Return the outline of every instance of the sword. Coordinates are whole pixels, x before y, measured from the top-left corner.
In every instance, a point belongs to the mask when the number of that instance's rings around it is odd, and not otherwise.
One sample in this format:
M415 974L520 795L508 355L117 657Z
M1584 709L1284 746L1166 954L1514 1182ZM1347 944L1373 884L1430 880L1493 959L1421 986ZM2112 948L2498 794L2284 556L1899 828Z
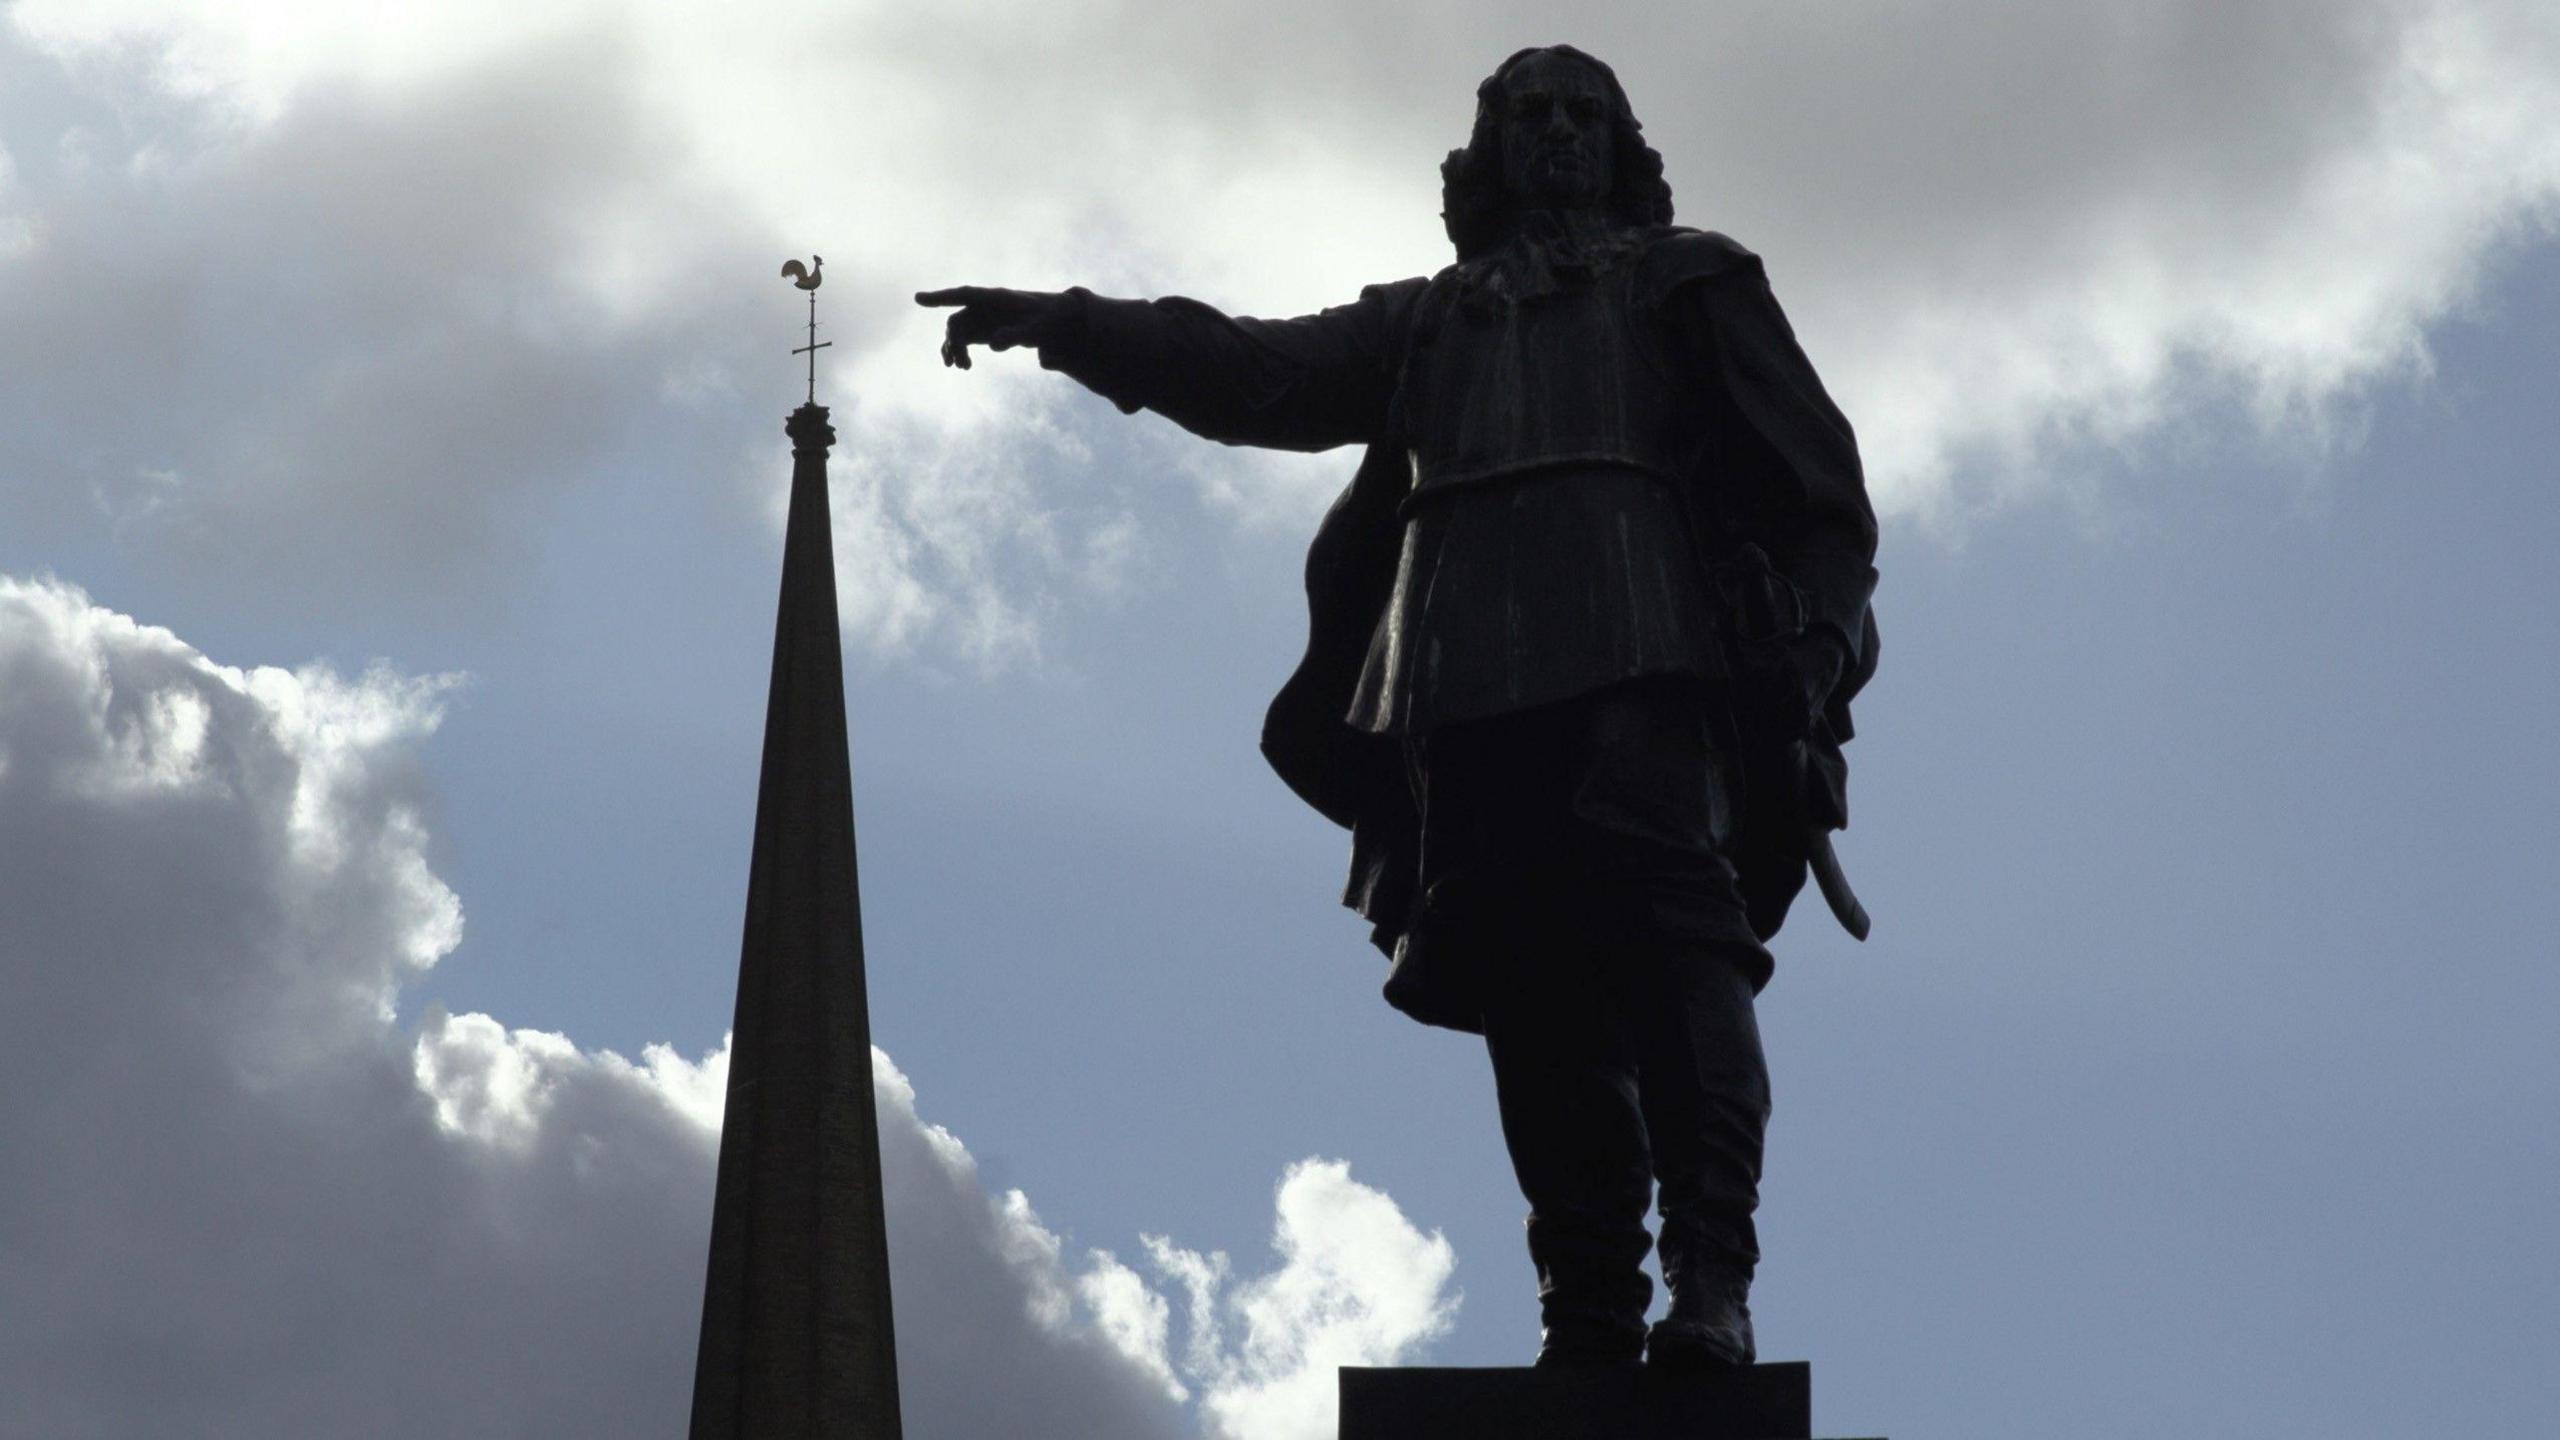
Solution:
M1857 941L1866 941L1871 929L1870 917L1850 886L1833 848L1829 831L1817 829L1812 832L1807 859L1824 899L1837 920Z

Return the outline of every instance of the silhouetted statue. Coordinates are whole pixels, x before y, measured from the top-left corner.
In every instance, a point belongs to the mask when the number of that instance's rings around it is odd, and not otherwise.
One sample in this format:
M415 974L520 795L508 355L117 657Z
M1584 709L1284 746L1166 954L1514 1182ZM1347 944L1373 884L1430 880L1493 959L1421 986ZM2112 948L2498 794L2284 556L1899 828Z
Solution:
M1367 287L1354 302L1293 320L1235 319L1186 298L1144 302L974 287L920 293L919 303L953 307L942 358L966 369L971 346L1022 347L1129 411L1145 407L1221 442L1313 451L1360 442L1368 456L1317 534L1308 563L1311 647L1266 720L1264 751L1293 790L1354 833L1350 903L1393 959L1386 996L1414 1017L1487 1037L1505 1137L1526 1199L1545 1330L1540 1364L1631 1362L1648 1351L1645 1211L1657 1183L1669 1313L1649 1334L1657 1365L1748 1364L1756 1202L1769 1091L1752 1001L1773 968L1766 948L1812 865L1844 924L1866 925L1831 859L1827 832L1844 824L1848 702L1874 670L1874 524L1851 431L1798 347L1755 256L1723 235L1676 227L1662 170L1609 67L1561 45L1514 54L1480 87L1472 138L1443 165L1445 219L1458 262L1432 276Z

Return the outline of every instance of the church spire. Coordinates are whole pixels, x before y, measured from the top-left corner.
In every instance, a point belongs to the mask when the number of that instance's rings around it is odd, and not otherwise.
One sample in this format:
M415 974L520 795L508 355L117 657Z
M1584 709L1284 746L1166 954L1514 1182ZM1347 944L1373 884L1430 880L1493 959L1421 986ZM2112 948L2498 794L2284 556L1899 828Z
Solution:
M834 438L826 408L808 402L788 417L794 464L690 1433L693 1440L899 1440L901 1433L827 488L827 460Z

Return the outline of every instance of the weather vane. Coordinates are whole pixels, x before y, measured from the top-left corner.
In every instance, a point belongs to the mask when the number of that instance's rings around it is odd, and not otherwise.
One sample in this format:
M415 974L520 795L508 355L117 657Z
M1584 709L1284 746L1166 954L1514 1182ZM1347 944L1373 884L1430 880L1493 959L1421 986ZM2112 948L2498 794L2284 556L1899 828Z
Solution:
M780 276L792 279L797 288L809 293L808 344L791 351L795 355L805 354L809 356L807 378L807 403L814 404L815 351L832 346L832 342L818 342L815 335L818 323L815 318L816 292L822 282L822 257L813 254L806 267L797 259L787 259L781 267Z

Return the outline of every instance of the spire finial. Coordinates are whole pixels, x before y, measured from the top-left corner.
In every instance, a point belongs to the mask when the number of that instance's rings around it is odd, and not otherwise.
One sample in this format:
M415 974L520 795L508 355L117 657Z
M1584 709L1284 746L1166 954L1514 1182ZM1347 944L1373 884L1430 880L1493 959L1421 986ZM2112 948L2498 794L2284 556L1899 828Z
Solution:
M780 276L793 279L795 286L809 294L809 309L807 325L808 344L791 351L795 355L808 354L807 388L807 403L814 404L815 351L832 346L832 342L818 342L815 337L818 326L815 316L816 292L822 282L822 258L814 254L806 267L797 258L786 260L781 267Z

